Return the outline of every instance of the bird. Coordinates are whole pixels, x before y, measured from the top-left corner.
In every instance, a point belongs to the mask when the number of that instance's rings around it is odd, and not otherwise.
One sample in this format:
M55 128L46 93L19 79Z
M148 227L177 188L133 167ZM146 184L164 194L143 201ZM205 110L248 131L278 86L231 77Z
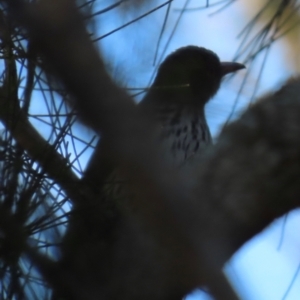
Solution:
M140 197L139 190L122 178L123 172L118 173L118 167L110 155L110 149L104 137L99 141L83 175L82 182L92 188L96 194L89 201L85 201L77 205L70 216L69 226L64 238L62 249L62 258L59 264L62 269L69 273L74 282L80 278L80 286L83 291L87 290L102 297L107 294L107 299L140 299L139 293L141 288L147 299L157 299L157 292L159 288L149 285L149 278L163 287L169 284L165 279L173 269L169 264L169 255L166 259L168 251L158 243L150 231L140 224L140 218L134 219L142 201L130 201ZM217 92L225 75L246 68L243 64L232 62L222 62L214 52L198 46L187 46L178 49L166 57L159 67L155 79L137 108L141 113L145 113L157 123L157 142L163 144L162 148L164 157L171 160L175 167L179 167L204 149L213 142L205 115L205 105ZM65 290L54 291L52 299L74 299L67 295ZM137 287L133 292L131 286L133 282L138 282ZM106 283L113 282L112 286Z
M212 51L202 47L191 45L180 48L168 55L158 68L157 74L151 86L145 96L137 107L142 110L146 111L153 119L159 123L160 127L159 141L164 143L165 155L167 159L170 159L175 166L180 166L191 157L212 143L212 139L205 115L205 106L209 101L218 91L223 77L228 74L246 68L243 64L235 62L221 62L218 56ZM109 150L105 148L105 144L100 140L88 164L83 177L84 181L89 183L98 188L101 181L102 183L113 168L113 163L109 158Z

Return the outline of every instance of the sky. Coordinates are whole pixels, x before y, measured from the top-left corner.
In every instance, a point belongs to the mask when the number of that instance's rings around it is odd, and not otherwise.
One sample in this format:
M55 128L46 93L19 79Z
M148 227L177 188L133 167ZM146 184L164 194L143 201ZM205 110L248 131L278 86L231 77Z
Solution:
M274 222L260 234L243 246L232 258L225 269L242 300L299 300L300 290L300 275L296 277L289 291L289 287L300 263L299 250L300 238L297 234L300 223L300 211L293 211L285 218L280 218ZM154 65L154 59L163 18L166 7L154 14L100 41L99 45L109 63L108 68L118 81L125 86L134 87L143 87L148 86L159 60ZM186 12L183 16L172 39L162 57L179 47L192 44L205 47L217 53L221 59L225 61L232 60L240 43L238 34L251 18L242 4L242 0L219 13L214 15L219 6L209 9ZM231 80L226 82L216 96L211 100L206 109L207 119L213 135L217 137L222 125L227 119L235 102L237 92L245 74L241 71ZM283 45L279 41L271 48L256 95L260 95L279 88L286 79L292 75L285 66ZM260 63L258 62L249 73L249 77L238 101L237 108L233 115L233 119L238 117L247 107L252 96L256 80L258 76ZM126 22L134 17L134 11L126 14L114 13L105 16L105 22L100 18L96 20L100 22L99 36ZM165 32L158 48L160 56L180 14L176 8L182 8L185 1L175 0L171 9ZM196 291L187 297L188 300L210 299L206 294ZM203 7L207 1L190 1L189 7Z

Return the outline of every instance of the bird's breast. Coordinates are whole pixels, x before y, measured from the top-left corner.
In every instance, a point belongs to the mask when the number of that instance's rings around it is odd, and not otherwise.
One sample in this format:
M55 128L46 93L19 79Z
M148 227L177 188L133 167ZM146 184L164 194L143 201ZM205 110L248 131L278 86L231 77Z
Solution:
M172 163L179 166L185 161L200 151L212 142L211 136L205 117L204 112L200 112L188 110L178 110L174 109L172 112L171 108L167 114L166 110L164 113L160 112L159 116L159 120L161 124L161 139L167 158L171 159Z

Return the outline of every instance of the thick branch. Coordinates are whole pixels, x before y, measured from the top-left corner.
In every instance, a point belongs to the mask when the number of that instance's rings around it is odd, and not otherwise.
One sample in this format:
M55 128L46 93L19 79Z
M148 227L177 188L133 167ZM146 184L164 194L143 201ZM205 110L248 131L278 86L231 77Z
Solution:
M208 212L202 216L208 215L210 220L203 220L204 224L208 224L213 232L218 234L217 239L223 240L228 252L223 251L223 263L244 243L266 227L275 219L293 209L299 207L300 199L300 78L289 82L275 94L270 94L259 101L238 120L224 129L216 145L208 150L202 161L195 160L191 176L197 175L197 186L195 192L195 197L201 197L202 212ZM198 234L196 229L194 235Z

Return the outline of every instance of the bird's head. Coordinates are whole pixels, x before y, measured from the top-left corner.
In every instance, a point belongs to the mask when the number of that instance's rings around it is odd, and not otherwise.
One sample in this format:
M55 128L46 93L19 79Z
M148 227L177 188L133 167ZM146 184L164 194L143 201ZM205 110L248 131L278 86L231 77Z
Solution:
M155 80L152 87L170 94L177 95L174 97L165 97L166 101L168 99L177 102L192 101L193 104L203 106L219 89L222 77L227 74L228 74L246 67L240 63L230 62L220 62L218 56L213 52L204 48L195 46L188 46L180 48L168 56L159 67ZM189 96L187 97L180 97L182 96ZM183 105L188 103L182 103Z

